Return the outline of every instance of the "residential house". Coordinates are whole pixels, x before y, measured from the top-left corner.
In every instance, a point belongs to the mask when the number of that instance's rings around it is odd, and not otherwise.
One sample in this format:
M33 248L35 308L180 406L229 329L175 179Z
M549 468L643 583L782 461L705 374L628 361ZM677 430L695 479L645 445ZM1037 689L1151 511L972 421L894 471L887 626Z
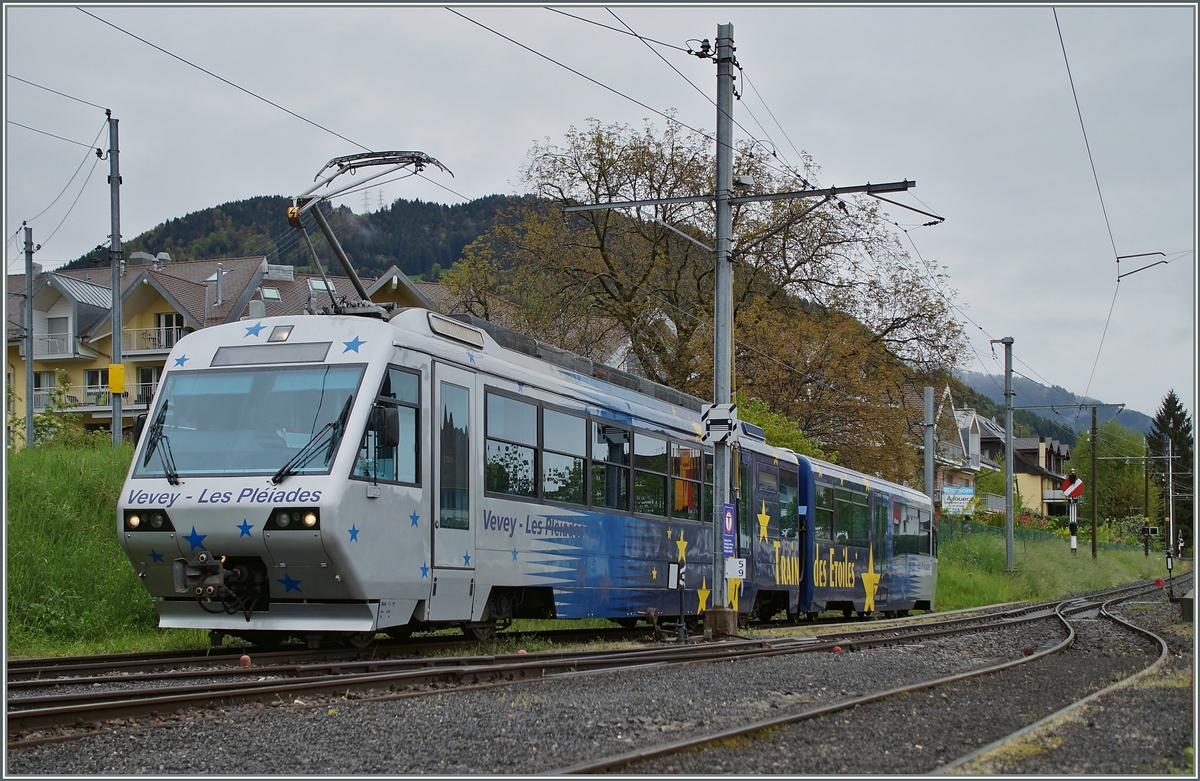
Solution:
M936 505L941 506L942 488L949 487L974 489L976 477L984 466L981 450L982 436L977 414L971 409L956 409L949 385L942 389L934 409L935 452L934 457L934 499ZM918 411L917 422L913 432L919 451L924 455L924 399L921 390L910 386L906 392L906 400L911 409ZM923 465L919 485L924 486Z

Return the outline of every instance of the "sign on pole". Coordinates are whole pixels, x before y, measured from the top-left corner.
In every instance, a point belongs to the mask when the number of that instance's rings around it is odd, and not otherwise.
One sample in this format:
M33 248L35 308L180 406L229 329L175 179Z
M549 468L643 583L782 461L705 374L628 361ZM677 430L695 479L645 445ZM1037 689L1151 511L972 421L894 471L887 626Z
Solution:
M727 558L735 556L734 518L735 509L733 504L724 504L722 516L723 520L723 555Z
M1082 479L1078 479L1072 483L1064 483L1063 492L1064 496L1069 499L1074 499L1082 496L1084 489L1084 482Z

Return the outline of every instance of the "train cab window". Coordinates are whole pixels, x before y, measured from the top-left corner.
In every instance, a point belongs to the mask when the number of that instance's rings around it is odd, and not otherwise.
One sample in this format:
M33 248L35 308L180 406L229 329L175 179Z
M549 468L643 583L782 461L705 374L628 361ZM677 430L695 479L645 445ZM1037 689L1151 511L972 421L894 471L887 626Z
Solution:
M543 409L542 487L544 499L575 504L586 504L584 486L585 462L587 442L586 421L582 418L549 409Z
M627 510L629 506L629 477L631 434L629 430L604 422L594 421L592 425L591 454L591 498L593 506Z
M389 366L383 381L361 442L351 477L376 481L417 484L419 480L417 470L419 459L418 415L420 398L418 374ZM393 446L385 445L385 410L394 410L398 420L399 436L398 443Z
M666 440L638 432L634 440L634 474L633 495L634 511L643 514L663 516L667 515L667 491L668 483L667 444Z
M833 540L834 514L833 489L828 486L817 484L814 490L814 531L816 539Z
M840 488L834 490L835 508L835 525L833 538L836 543L864 547L869 544L869 511L866 495Z
M930 514L928 510L902 505L900 509L899 521L895 530L893 550L897 554L928 554L930 550Z
M780 533L783 538L794 539L798 537L800 528L799 515L799 482L797 472L781 468L779 474Z
M702 454L700 449L671 442L672 504L671 517L694 520L701 518L701 501L700 497L702 464Z
M488 492L532 497L537 495L536 468L536 451L538 431L538 406L490 392L486 396L486 441L485 486Z

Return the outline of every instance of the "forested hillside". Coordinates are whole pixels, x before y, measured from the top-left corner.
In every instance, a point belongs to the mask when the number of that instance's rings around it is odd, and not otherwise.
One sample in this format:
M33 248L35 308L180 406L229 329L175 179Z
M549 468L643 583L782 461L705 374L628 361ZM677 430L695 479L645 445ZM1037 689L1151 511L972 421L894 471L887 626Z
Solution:
M490 228L496 213L509 202L510 196L492 195L463 204L449 205L399 199L381 210L357 215L344 205L327 213L335 233L360 274L367 276L384 271L395 263L408 275L421 278L446 270L459 258L464 247ZM281 196L261 196L204 209L164 223L124 243L126 257L134 251L169 253L174 261L260 255L268 255L269 262L307 267L313 262L299 232L289 226L285 215L291 199ZM327 268L333 257L322 237L313 235L313 243ZM89 257L107 258L107 247L101 247L68 265L67 269L87 266ZM335 264L333 273L342 273Z

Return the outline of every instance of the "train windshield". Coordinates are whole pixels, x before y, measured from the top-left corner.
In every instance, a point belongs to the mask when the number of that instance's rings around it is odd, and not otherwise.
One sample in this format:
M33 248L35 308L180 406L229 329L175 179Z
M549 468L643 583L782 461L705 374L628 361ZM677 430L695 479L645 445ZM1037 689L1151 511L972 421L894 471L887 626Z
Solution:
M286 474L323 474L329 471L344 434L345 421L364 372L364 365L322 365L167 373L154 415L148 417L142 450L137 457L134 476L175 478L190 475L221 475L278 474L287 465Z

